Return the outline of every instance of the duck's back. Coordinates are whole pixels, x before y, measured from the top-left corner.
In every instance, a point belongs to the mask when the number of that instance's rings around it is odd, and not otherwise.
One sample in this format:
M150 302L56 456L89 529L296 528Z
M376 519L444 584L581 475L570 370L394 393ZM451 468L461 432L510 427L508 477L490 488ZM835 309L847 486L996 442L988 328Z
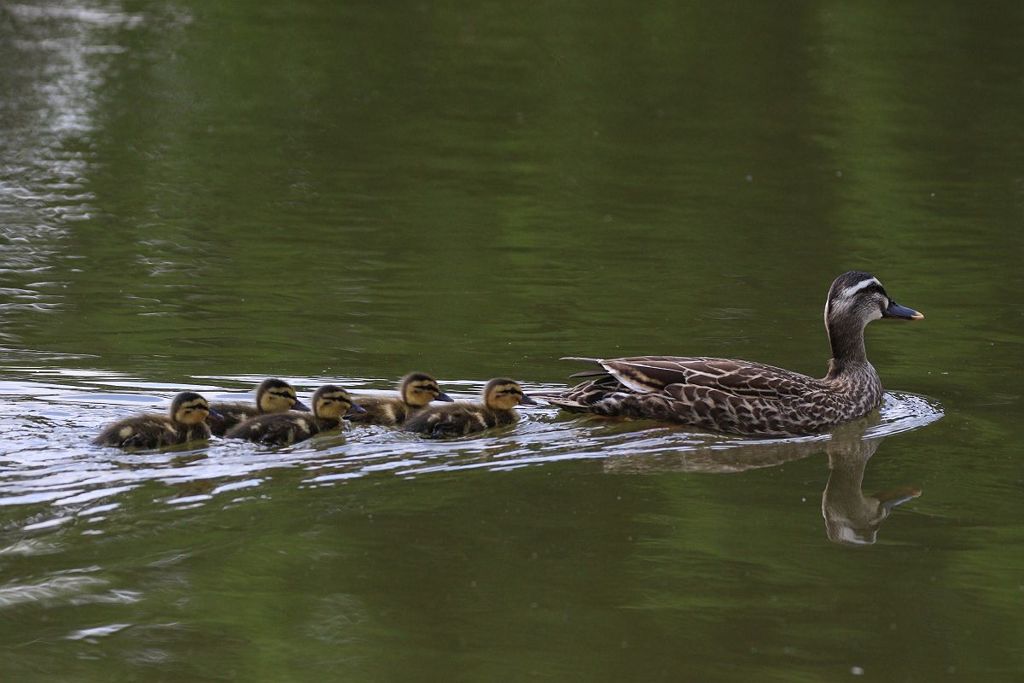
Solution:
M224 436L229 429L251 418L261 414L255 403L238 401L240 402L215 402L210 406L219 418L213 414L209 417L210 428L213 435Z
M855 388L848 383L817 379L778 367L748 361L703 357L644 356L597 361L603 370L585 374L597 376L574 387L550 401L568 410L602 415L674 421L714 431L745 435L778 436L813 433L867 413L881 401L881 387L870 365L865 368L863 381Z
M480 404L456 402L440 406L429 407L418 412L403 425L403 429L433 437L450 437L464 435L495 427L513 424L518 417L513 410L492 410Z
M93 444L133 449L153 449L195 441L209 439L210 433L205 424L193 425L184 425L176 423L166 416L157 414L147 414L119 421L108 426L93 440Z
M365 412L348 416L350 420L355 423L392 426L400 425L408 419L412 412L407 404L400 397L379 396L359 397L353 403L363 408Z
M341 422L319 419L308 413L289 412L289 413L264 414L253 417L228 430L225 437L243 439L266 445L287 445L305 440L320 432L339 427Z

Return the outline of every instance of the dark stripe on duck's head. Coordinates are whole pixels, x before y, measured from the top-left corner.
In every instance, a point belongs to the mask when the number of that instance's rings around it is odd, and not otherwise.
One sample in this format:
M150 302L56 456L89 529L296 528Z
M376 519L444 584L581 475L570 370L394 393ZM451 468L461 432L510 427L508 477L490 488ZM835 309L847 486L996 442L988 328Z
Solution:
M861 271L850 271L841 275L834 280L830 288L828 298L829 302L853 299L862 292L876 292L885 295L885 289L877 278L872 274Z
M424 406L434 400L451 401L452 399L441 391L435 379L429 374L418 372L414 372L406 375L400 383L400 394L403 401L410 405L417 406Z
M282 412L290 410L310 411L306 405L298 401L296 391L289 383L277 378L263 380L257 389L256 396L256 403L260 410L267 413Z
M294 394L294 390L289 383L277 378L268 378L259 385L257 389L257 395L273 390L291 390Z
M169 412L172 419L178 422L189 424L203 422L211 412L207 400L200 394L193 392L181 392L172 401Z
M521 403L533 404L533 401L526 396L518 382L505 378L496 378L488 382L482 393L485 405L495 408L509 409Z
M415 382L436 382L435 378L427 373L419 372L410 372L403 377L400 383L400 387Z
M349 412L353 407L352 396L344 389L335 385L324 385L315 392L312 399L315 415L319 417L339 417Z
M172 405L176 407L181 407L182 404L189 402L199 402L206 403L206 399L201 395L195 392L181 392L173 398Z

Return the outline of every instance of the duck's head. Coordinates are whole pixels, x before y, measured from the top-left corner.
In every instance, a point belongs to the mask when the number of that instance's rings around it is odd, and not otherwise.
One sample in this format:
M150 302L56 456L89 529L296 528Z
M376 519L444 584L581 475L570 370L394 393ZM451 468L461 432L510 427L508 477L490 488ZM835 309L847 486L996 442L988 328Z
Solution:
M169 411L171 419L179 424L194 425L202 423L209 415L220 416L211 410L206 399L198 393L192 392L181 392L173 399Z
M344 389L335 385L324 385L315 392L312 398L314 416L321 418L339 419L345 416L366 412L361 406L354 404L351 395Z
M309 407L298 401L295 389L285 381L278 379L267 379L260 384L256 393L256 403L262 413L279 413L291 410L308 411Z
M841 275L834 280L829 291L824 313L825 323L835 358L858 352L863 353L863 329L871 321L883 318L910 320L922 320L924 315L915 310L898 304L891 299L878 279L869 272L851 271Z
M868 272L850 271L836 278L830 288L825 309L825 321L827 326L847 326L853 323L862 328L870 321L885 318L912 320L922 320L924 315L912 309L898 304L889 297L879 280Z
M520 404L537 405L535 401L524 393L520 385L514 380L503 378L489 380L482 393L484 403L489 409L504 410L511 410Z
M453 399L441 391L435 379L426 373L414 372L406 375L400 382L399 390L402 400L408 405L416 407L422 407L434 400L447 401L452 401Z

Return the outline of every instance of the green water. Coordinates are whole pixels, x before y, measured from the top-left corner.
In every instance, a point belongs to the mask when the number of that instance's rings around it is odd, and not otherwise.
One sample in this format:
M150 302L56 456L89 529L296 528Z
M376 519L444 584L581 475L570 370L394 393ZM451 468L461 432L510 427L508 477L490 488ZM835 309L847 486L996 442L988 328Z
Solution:
M441 3L30 0L0 5L0 674L3 680L299 680L1015 681L1024 678L1024 536L1020 442L1024 268L1024 15L1020 3ZM609 424L531 408L515 428L444 444L375 427L276 452L222 441L196 451L126 454L87 445L102 424L142 409L159 409L183 386L223 399L271 375L290 378L304 396L329 379L358 391L389 389L406 370L428 370L455 396L471 397L490 376L516 376L530 392L562 387L573 368L560 355L680 354L750 358L820 376L829 353L820 315L831 278L854 267L876 273L896 300L926 313L922 324L872 324L868 351L890 393L880 415L826 440L750 443L646 423Z

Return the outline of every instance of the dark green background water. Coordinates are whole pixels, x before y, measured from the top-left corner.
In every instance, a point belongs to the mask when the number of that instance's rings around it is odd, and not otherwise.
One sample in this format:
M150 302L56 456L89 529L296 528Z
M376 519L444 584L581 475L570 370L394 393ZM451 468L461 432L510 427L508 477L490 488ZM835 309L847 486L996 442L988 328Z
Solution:
M1024 678L1024 536L1020 434L1024 315L1024 10L1019 2L449 3L29 0L0 5L0 540L0 675L6 680L380 680L1009 681ZM104 422L163 402L183 385L215 395L250 389L262 376L290 377L305 395L328 377L356 389L387 389L408 369L430 370L461 397L495 375L514 375L533 390L562 385L571 368L558 356L657 353L743 357L821 375L828 352L820 315L830 279L851 268L874 271L897 300L927 314L923 324L871 326L868 351L891 394L880 418L835 440L744 445L644 423L609 425L532 409L512 431L444 444L369 429L278 453L218 442L198 452L129 455L86 445ZM885 517L873 493L887 488L919 494Z

